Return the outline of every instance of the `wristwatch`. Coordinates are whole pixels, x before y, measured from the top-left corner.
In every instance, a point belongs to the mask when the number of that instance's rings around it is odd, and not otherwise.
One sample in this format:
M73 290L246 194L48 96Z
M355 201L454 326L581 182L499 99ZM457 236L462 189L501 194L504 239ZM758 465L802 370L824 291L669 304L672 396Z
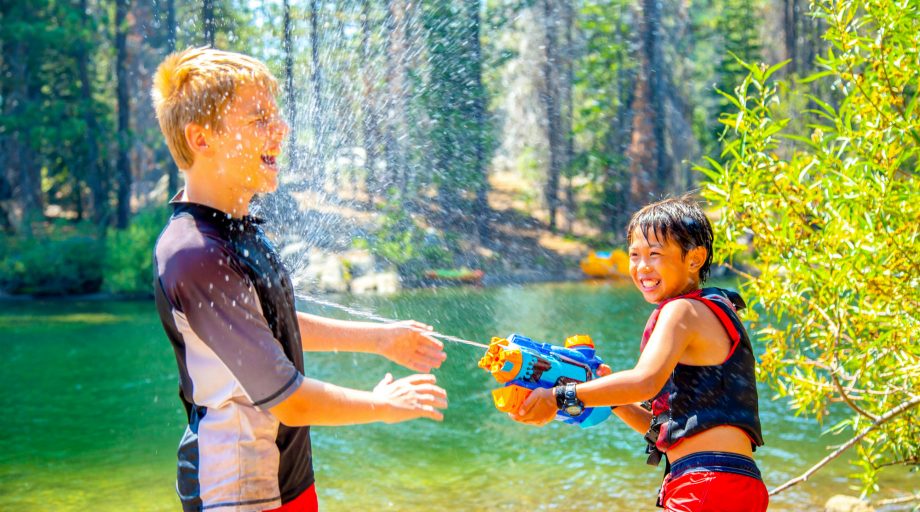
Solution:
M557 407L570 416L575 417L581 415L585 408L584 403L577 398L576 391L576 383L572 382L554 388L554 394L556 399Z

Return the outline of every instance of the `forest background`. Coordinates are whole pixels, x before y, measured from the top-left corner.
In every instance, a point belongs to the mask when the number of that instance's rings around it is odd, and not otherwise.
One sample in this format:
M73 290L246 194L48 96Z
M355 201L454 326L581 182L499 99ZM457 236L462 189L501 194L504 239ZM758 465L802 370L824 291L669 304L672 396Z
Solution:
M176 49L204 45L249 53L266 61L282 83L281 106L293 128L285 154L281 191L259 203L260 212L277 221L277 239L342 251L356 243L395 265L407 280L424 268L474 266L499 274L514 265L560 270L551 250L534 250L549 238L604 249L621 243L628 214L651 200L690 191L707 200L721 241L717 258L738 273L758 304L748 316L765 347L760 373L804 413L821 417L833 401L845 404L853 413L833 429L854 434L840 450L856 447L863 492L873 490L880 469L917 467L920 355L917 172L920 13L914 1L698 0L342 1L162 0L2 0L0 9L0 290L8 294L150 293L150 249L166 218L165 202L182 185L156 124L149 98L152 73L165 55ZM369 228L350 219L372 219Z

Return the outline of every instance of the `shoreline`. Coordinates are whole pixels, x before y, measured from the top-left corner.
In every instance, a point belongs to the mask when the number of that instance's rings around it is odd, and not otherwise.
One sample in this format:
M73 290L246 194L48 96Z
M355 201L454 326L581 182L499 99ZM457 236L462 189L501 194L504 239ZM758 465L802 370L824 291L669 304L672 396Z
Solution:
M402 290L420 290L434 288L453 288L470 286L491 288L496 287L557 282L572 282L590 279L578 270L569 270L562 272L536 271L505 273L498 275L486 274L480 285L475 285L462 283L454 284L428 284L423 280L411 280L400 281L403 286ZM52 302L78 301L89 302L120 301L154 301L154 292L133 292L129 293L107 292L102 291L86 294L62 294L58 295L10 294L0 289L0 303L33 302L47 301ZM338 295L340 293L322 292L317 295ZM369 294L385 296L388 294Z

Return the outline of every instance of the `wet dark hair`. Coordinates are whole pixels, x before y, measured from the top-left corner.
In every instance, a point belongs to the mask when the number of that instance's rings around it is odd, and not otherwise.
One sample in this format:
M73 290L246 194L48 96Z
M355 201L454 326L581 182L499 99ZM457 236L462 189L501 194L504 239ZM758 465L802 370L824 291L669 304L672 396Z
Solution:
M712 259L713 232L711 224L697 203L687 195L679 198L670 198L647 205L635 213L632 217L627 228L627 240L630 245L633 239L633 233L638 229L647 239L649 232L654 233L655 237L662 241L671 240L678 244L682 250L682 257L686 256L687 252L698 247L704 247L707 252L706 260L699 271L700 282L704 282L708 278Z

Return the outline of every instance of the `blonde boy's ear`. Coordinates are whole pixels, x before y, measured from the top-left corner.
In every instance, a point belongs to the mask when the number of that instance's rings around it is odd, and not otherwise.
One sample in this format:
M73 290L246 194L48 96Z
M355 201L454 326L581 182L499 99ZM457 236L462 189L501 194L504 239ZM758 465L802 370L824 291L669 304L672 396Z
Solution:
M201 153L206 151L208 147L208 134L207 129L195 123L187 123L184 132L188 147L195 153Z

